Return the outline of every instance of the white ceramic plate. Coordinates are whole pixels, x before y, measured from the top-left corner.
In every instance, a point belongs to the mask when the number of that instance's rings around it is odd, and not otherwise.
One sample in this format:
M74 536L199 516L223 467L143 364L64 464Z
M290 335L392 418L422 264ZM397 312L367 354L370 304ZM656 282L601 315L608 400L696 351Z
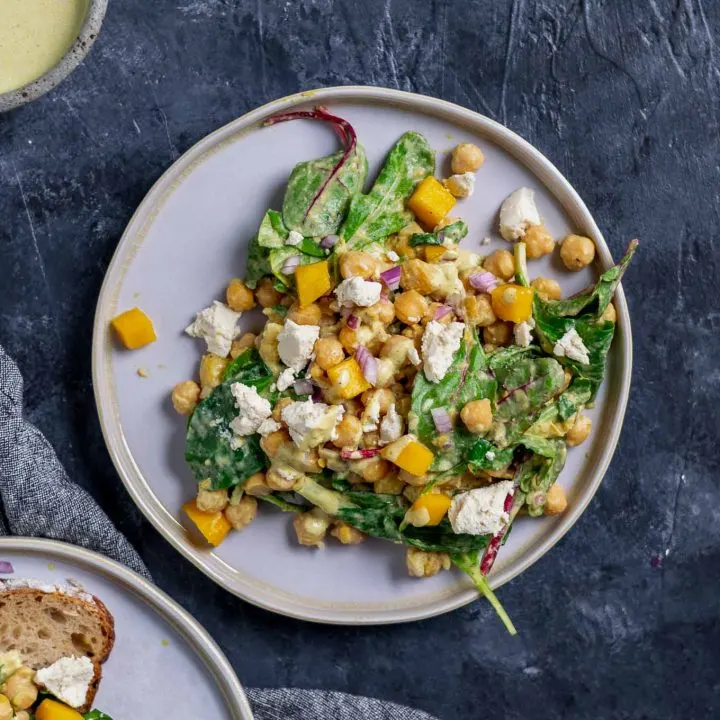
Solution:
M115 619L116 640L112 653L103 667L103 677L93 705L117 720L125 718L221 718L231 720L252 720L252 713L244 692L229 662L207 632L186 612L165 594L138 575L119 564L93 552L55 541L10 537L0 539L0 560L12 562L14 573L1 578L34 578L49 583L64 583L69 579L77 581L89 592L103 601ZM192 688L191 692L178 692L178 688Z
M257 109L203 139L175 163L152 188L127 227L107 273L97 307L93 343L93 374L98 410L108 448L125 485L144 514L181 553L222 586L253 603L284 614L315 621L351 624L400 622L431 616L462 606L478 597L468 581L454 571L421 581L407 577L403 548L374 539L350 548L331 543L321 552L299 547L292 538L287 515L267 510L243 533L233 533L215 552L201 546L183 527L180 506L195 495L195 483L183 460L184 420L173 412L168 396L174 383L196 376L202 345L181 332L198 310L223 297L226 284L233 275L243 277L247 245L267 207L279 208L285 184L294 163L335 151L337 140L326 124L300 120L263 129L264 118L297 105L324 104L354 125L368 153L372 175L378 170L387 151L405 130L420 130L438 152L438 164L446 162L448 152L457 142L476 141L487 158L478 174L475 194L452 211L468 220L470 231L462 246L484 252L506 245L499 239L482 250L479 241L486 236L496 237L497 213L503 198L522 184L534 188L541 213L555 238L577 230L595 239L599 263L604 269L612 264L610 253L588 210L566 180L538 151L506 128L478 114L443 101L393 90L350 86L302 93ZM571 452L561 480L569 495L569 510L561 517L518 521L489 578L496 588L535 562L570 529L594 494L612 456L622 424L630 384L631 334L626 303L621 289L617 292L618 330L609 362L609 373L592 416L594 428L590 441ZM137 305L150 315L159 334L158 342L134 352L119 350L108 331L112 316ZM572 274L561 269L555 257L531 262L531 274L557 278L567 294L580 290L595 277L596 268ZM258 326L259 315L245 314L246 330ZM150 377L139 378L137 368L144 368Z

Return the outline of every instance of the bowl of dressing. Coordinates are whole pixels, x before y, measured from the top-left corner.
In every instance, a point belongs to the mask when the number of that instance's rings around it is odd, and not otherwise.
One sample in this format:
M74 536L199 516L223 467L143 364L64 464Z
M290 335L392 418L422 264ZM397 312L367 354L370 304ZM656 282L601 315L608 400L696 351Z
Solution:
M107 0L0 0L0 113L32 101L52 89L70 74L84 59L97 37L107 8Z

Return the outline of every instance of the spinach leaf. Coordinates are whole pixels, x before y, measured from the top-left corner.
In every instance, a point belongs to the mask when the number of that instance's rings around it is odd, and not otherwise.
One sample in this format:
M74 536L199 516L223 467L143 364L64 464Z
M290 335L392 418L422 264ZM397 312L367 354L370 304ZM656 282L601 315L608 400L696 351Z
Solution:
M277 248L283 246L289 234L289 232L283 221L282 216L278 211L272 210L268 210L262 220L258 231L257 240L259 246L266 248Z
M94 709L89 712L83 715L84 720L113 720L110 716L103 712L96 709Z
M557 410L558 416L561 421L565 421L577 412L591 400L593 393L593 384L588 380L580 378L575 378L568 389L557 399Z
M267 495L259 495L258 499L275 506L284 512L300 513L310 509L307 505L297 503L292 501L291 498L293 497L292 493L275 492Z
M518 361L535 357L539 352L537 348L533 346L523 347L513 345L508 347L500 347L488 355L488 365L497 380L502 383L507 374L514 366Z
M249 288L254 289L257 287L257 283L265 276L271 274L271 270L268 256L269 250L259 245L257 235L249 241L246 275L245 278L245 283Z
M447 241L457 244L468 234L468 225L462 220L457 220L437 232L427 233L416 233L410 238L409 244L412 248L421 245L444 245Z
M405 209L405 204L419 182L434 171L435 161L434 153L423 136L416 132L408 132L403 135L391 150L369 194L359 194L353 197L346 217L339 232L344 249L359 249L370 243L380 241L403 228L412 221L412 214Z
M537 516L543 514L547 492L560 475L566 461L567 449L564 440L560 439L553 440L541 440L543 453L531 456L521 467L516 477L520 489L526 496L525 501L529 516Z
M294 279L292 274L285 274L283 271L283 266L288 259L294 256L299 256L299 265L311 264L318 262L317 257L301 252L298 248L291 246L269 249L269 264L272 274L287 288L294 286Z
M199 404L188 422L185 447L185 459L197 480L210 479L213 489L223 489L241 485L251 475L265 469L267 461L259 443L259 436L255 434L239 439L230 428L230 423L239 413L230 388L233 383L237 382L256 387L259 394L273 402L274 394L271 390L273 376L255 349L250 349L241 355L229 365L222 383L206 398Z
M501 471L507 469L513 461L515 447L500 448L490 442L484 438L480 438L475 440L472 446L469 450L467 458L470 471L474 473L481 471Z

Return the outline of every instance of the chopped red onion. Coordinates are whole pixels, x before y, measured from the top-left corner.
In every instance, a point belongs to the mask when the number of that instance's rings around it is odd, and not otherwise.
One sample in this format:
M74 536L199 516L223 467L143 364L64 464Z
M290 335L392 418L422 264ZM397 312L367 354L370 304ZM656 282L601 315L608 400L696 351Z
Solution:
M360 460L374 457L380 453L380 448L372 448L370 449L365 449L351 450L343 449L341 452L341 458L344 460Z
M333 247L338 242L339 238L337 235L328 235L321 240L319 244L324 249L329 249Z
M452 313L452 308L447 305L440 305L435 312L433 318L435 320L439 320L451 313Z
M281 272L286 275L294 274L295 271L300 264L301 256L298 254L289 257L285 261L281 269Z
M367 381L374 385L376 385L378 373L378 366L376 358L372 355L368 349L359 345L355 353L355 358L359 365L363 374Z
M352 314L347 317L347 325L350 329L354 330L358 329L359 325L360 325L360 321L358 317Z
M319 403L323 403L324 399L321 388L317 386L313 386L312 390L312 394L311 398L313 402Z
M489 293L500 284L499 279L491 273L487 272L472 273L468 278L470 285L481 292L485 293Z
M444 229L440 230L437 234L437 238L440 244L444 246L445 240L445 233Z
M399 289L401 274L401 270L400 266L395 266L381 273L380 274L380 278L390 290L395 290Z
M0 574L13 574L14 570L13 566L10 562L6 561L0 561Z
M452 431L452 421L446 409L444 408L435 408L431 410L433 421L438 432L443 433L447 433Z
M295 382L293 386L294 390L297 395L307 395L312 394L313 390L313 385L309 380L303 379Z

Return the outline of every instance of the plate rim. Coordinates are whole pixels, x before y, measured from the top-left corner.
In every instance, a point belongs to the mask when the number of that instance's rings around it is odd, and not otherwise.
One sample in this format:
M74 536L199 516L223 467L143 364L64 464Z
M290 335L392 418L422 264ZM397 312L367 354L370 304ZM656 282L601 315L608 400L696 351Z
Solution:
M104 406L102 357L107 337L103 308L107 304L111 278L121 263L121 249L143 224L143 219L156 211L156 203L178 177L182 177L197 159L223 139L250 131L258 121L273 113L311 102L372 102L398 104L402 108L450 120L456 124L465 124L493 135L493 140L531 172L571 217L576 227L581 228L594 240L598 251L595 264L605 269L614 263L605 240L591 213L575 189L550 160L531 144L513 131L489 117L445 100L395 89L360 85L349 85L300 91L266 103L236 118L201 138L167 168L147 192L130 219L108 265L98 298L93 327L92 350L92 376L95 401L104 441L116 470L129 494L144 516L169 543L194 565L223 588L244 600L269 611L293 618L326 624L351 625L379 625L421 620L463 607L480 597L474 588L458 589L439 599L422 605L376 610L341 610L328 607L310 608L281 597L265 600L242 592L205 561L207 550L201 550L168 528L162 515L168 511L156 498L148 483L135 464L121 432L117 443L111 435L109 421L112 411ZM525 552L515 567L490 577L490 585L496 589L528 569L558 543L579 519L597 492L615 452L626 414L632 375L632 331L624 290L619 284L614 300L618 316L615 342L619 364L616 412L609 425L609 432L599 452L598 462L589 472L587 488L542 542ZM129 475L134 467L142 486L137 488ZM125 450L129 458L123 458L120 450Z
M242 685L227 657L206 629L186 610L165 592L145 578L122 564L94 551L59 540L19 536L0 536L0 553L5 549L59 559L70 564L77 564L92 574L99 574L112 581L124 591L136 595L180 633L211 674L224 698L233 720L253 720L254 715Z

